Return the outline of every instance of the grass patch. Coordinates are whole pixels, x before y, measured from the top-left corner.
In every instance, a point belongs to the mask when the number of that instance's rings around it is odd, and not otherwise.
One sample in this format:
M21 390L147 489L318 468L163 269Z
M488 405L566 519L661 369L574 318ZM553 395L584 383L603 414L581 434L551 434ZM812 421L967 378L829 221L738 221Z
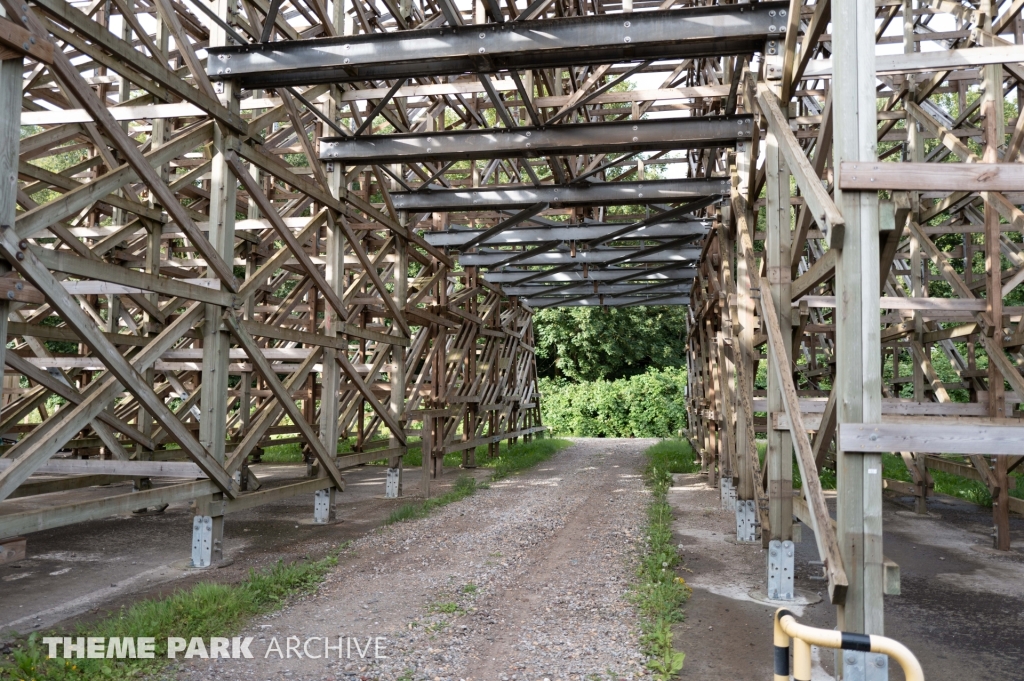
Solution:
M640 614L641 640L648 658L647 666L657 681L666 681L674 677L682 668L686 654L675 650L672 644L672 624L683 620L682 606L691 593L683 578L676 575L675 569L680 563L678 552L673 544L671 527L672 513L666 497L674 473L698 472L699 466L689 443L683 440L665 440L647 450L647 464L643 475L652 492L652 500L647 511L646 544L637 572L639 580L633 589L632 595Z
M458 603L451 601L446 601L433 604L431 609L433 612L443 614L453 614L459 612L460 610Z
M486 449L478 453L478 467L495 469L490 480L501 479L514 473L531 467L551 457L558 451L570 445L570 441L557 439L544 439L531 442L523 442L509 447L492 459L486 459ZM460 476L449 491L441 495L419 502L406 503L392 512L386 521L387 525L428 516L432 510L460 500L472 495L476 490L490 488L487 483L478 484L474 478ZM407 465L411 465L408 454L404 457ZM461 453L458 459L461 463Z
M571 445L570 441L562 439L541 439L530 442L525 442L512 446L491 460L482 460L481 467L495 469L491 480L499 480L515 473L532 467L550 458L559 451ZM478 454L478 462L481 460Z
M167 663L166 638L173 636L188 638L197 637L225 636L236 631L252 616L277 609L290 597L314 592L328 571L337 564L337 557L347 544L323 559L289 564L279 562L272 568L260 571L250 570L247 580L233 585L204 582L160 600L146 600L124 609L118 614L97 622L78 626L70 636L99 637L155 637L155 659L49 659L41 640L45 634L33 633L16 647L9 658L0 663L0 679L47 681L87 680L109 678L125 679L142 678L154 673Z
M387 525L427 516L434 509L458 501L474 494L476 490L476 483L475 479L463 476L458 478L450 490L441 495L429 498L424 501L404 504L390 514L385 524Z

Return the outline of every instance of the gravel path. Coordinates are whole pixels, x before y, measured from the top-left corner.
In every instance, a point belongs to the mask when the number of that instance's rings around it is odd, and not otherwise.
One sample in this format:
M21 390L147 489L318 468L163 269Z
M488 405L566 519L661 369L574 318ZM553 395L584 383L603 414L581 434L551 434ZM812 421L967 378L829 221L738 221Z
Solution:
M252 624L245 635L255 637L250 647L255 660L181 660L177 669L179 679L256 679L442 681L618 681L646 676L636 630L637 619L626 594L635 571L648 496L640 475L643 452L654 440L582 440L530 471L496 483L466 500L445 507L429 517L376 531L356 541L318 592ZM284 655L289 635L304 643L309 637L322 637L308 645L307 653L323 656L323 637L330 637L330 660L293 655L283 660L271 646L276 639ZM366 639L381 636L376 660ZM339 636L346 638L341 660L334 648Z

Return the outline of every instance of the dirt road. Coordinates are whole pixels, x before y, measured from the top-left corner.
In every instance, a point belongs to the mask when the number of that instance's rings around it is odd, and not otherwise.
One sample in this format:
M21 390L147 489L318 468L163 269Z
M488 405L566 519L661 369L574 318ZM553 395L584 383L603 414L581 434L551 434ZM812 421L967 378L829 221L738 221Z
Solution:
M583 440L530 471L499 482L424 519L403 523L372 533L354 543L318 593L250 625L252 660L181 660L176 670L180 679L341 679L506 681L576 681L633 679L643 677L643 660L636 634L636 617L626 595L634 570L648 496L640 475L644 451L654 440ZM330 645L324 658L324 637Z

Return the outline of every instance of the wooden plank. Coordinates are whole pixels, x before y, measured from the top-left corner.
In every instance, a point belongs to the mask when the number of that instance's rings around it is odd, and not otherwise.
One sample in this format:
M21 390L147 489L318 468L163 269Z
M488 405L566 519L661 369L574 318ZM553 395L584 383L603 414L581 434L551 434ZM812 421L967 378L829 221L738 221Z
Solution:
M831 248L842 248L845 220L822 184L817 173L790 129L789 122L781 110L777 98L765 83L759 83L757 90L758 102L771 130L775 135L788 167L799 187L812 217L824 234Z
M879 299L880 309L899 310L952 311L986 311L985 301L981 299L931 298L907 298L884 296ZM806 296L801 300L806 302L809 308L836 308L836 296ZM797 305L796 300L793 307Z
M838 177L839 187L844 190L859 190L944 191L991 192L1020 191L1024 184L1024 165L1018 164L983 163L900 163L843 161L840 165Z
M883 558L883 562L885 573L885 580L884 595L900 595L900 570L898 564L888 558ZM795 492L793 503L794 514L796 518L811 528L810 515L810 511L806 501L800 492ZM834 532L836 527L836 521L830 518L830 523Z
M824 498L810 441L802 422L796 390L788 361L779 361L786 358L786 348L770 294L760 297L763 319L768 329L769 349L775 360L769 362L779 379L786 412L790 418L794 445L797 451L797 460L810 510L808 514L819 552L829 578L829 591L833 603L843 603L848 583L836 537L832 529L831 520ZM767 278L761 278L761 291L770 290Z
M11 21L4 19L0 19L0 44L5 46L19 53L24 54L46 64L53 64L53 44L48 41L38 40L33 34Z
M195 464L191 462L163 461L128 461L85 459L52 459L35 471L42 474L79 475L112 475L136 477L167 477L203 479L207 478L204 472ZM8 459L0 459L0 472L14 463Z
M218 491L217 485L204 480L113 496L102 499L56 506L4 515L0 515L0 534L5 535L25 534L92 520L128 513L141 508L188 501Z
M892 424L848 423L839 425L839 438L840 446L854 451L883 453L900 451L925 452L971 455L1024 455L1024 426L987 426L983 428L971 424L957 425L948 425L948 421L937 421L933 423L910 424L906 423Z
M976 47L961 49L879 55L875 56L875 67L878 74L896 74L945 71L978 67L990 64L996 64L1024 62L1024 44L993 47ZM832 59L810 60L804 73L804 78L820 78L832 75L833 70Z
M149 274L97 260L82 258L66 251L58 251L34 245L29 245L32 252L48 269L102 282L107 282L144 291L150 291L173 297L177 297L204 302L231 308L236 299L231 293L214 288L209 285L198 285L177 279ZM83 294L72 291L68 291L79 295Z

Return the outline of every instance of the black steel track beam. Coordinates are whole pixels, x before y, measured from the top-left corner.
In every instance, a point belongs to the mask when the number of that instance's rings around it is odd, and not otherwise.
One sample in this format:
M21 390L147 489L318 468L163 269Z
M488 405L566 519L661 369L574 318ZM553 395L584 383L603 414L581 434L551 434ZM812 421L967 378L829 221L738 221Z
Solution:
M655 292L651 295L604 296L592 295L576 299L572 298L564 300L543 297L533 298L524 298L525 303L535 309L542 309L546 307L571 307L582 306L595 307L599 306L618 307L652 305L689 305L690 301L689 295L682 295L673 293L661 294Z
M554 155L655 151L731 146L737 142L751 138L754 117L746 115L664 119L553 126L549 128L478 129L443 132L394 134L355 138L320 138L319 153L321 160L338 162L348 165L372 165L413 161L424 162L520 157L533 158Z
M552 207L618 205L641 205L678 202L705 196L727 196L730 191L730 181L727 177L706 179L675 179L631 182L590 182L579 185L526 185L496 188L450 189L426 189L410 192L392 192L391 197L396 209L410 212L503 210L520 209L538 203L545 203Z
M245 88L271 88L309 84L405 78L423 78L470 73L492 73L509 69L536 69L572 65L619 63L651 59L661 60L743 54L763 50L765 39L785 35L789 2L766 2L755 4L740 4L518 22L399 31L390 33L288 41L208 49L207 74L214 79L238 79Z
M521 266L538 266L571 264L575 262L597 265L613 262L654 263L663 263L696 261L700 256L701 248L687 248L667 249L654 252L650 249L604 248L577 252L574 258L570 252L556 251L530 255L517 262ZM503 261L516 253L510 251L493 251L489 252L462 254L458 260L464 267L473 266L489 267Z
M591 269L585 278L581 268L566 271L552 272L531 280L531 283L585 283L595 281L643 281L660 282L690 280L696 278L696 267L681 266L668 268L659 267L655 269L614 267L599 269ZM484 278L491 283L516 285L518 281L538 273L533 270L506 269L500 272L488 272Z
M596 225L579 225L551 226L510 229L486 239L483 244L494 246L500 245L533 244L555 241L575 241L584 242L601 238L621 230L624 225L619 223ZM707 233L711 224L710 220L694 220L676 221L647 227L641 232L621 237L626 240L673 239L689 236L700 237ZM476 237L482 234L483 230L462 229L439 232L428 232L424 234L424 239L433 246L461 249Z
M645 285L626 285L622 284L604 285L598 285L596 293L591 286L554 287L529 285L521 286L505 286L501 289L508 295L556 299L560 297L568 297L593 294L614 295L635 295L649 292L653 294L656 290L660 294L674 293L679 294L689 294L691 286L688 282L684 284L662 285L655 288Z

